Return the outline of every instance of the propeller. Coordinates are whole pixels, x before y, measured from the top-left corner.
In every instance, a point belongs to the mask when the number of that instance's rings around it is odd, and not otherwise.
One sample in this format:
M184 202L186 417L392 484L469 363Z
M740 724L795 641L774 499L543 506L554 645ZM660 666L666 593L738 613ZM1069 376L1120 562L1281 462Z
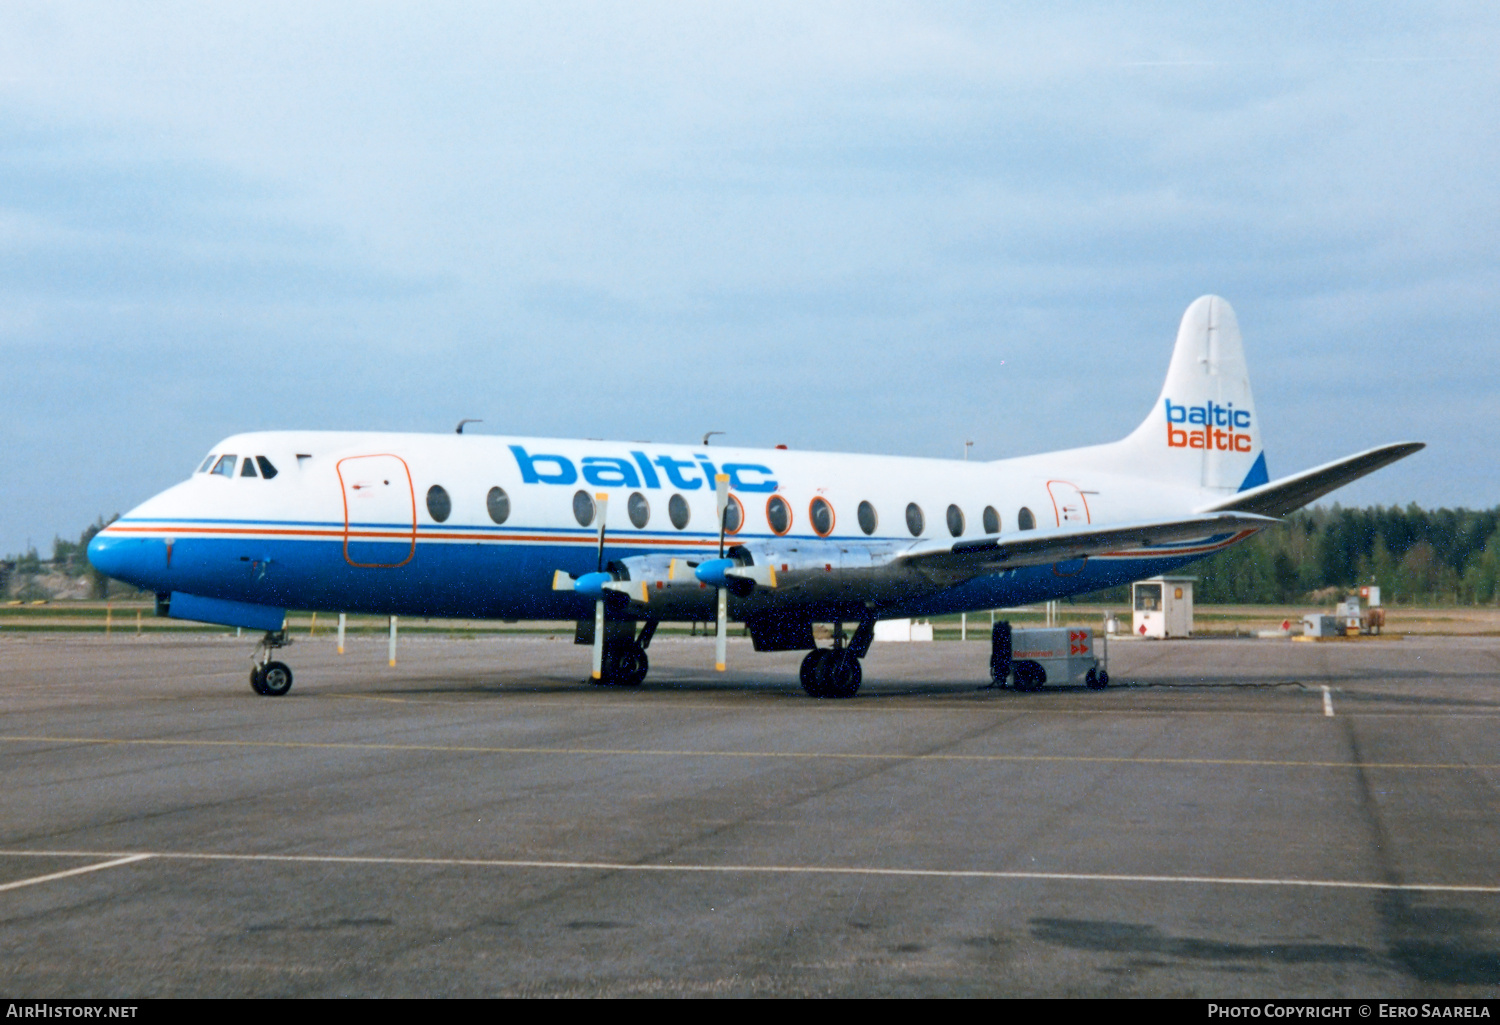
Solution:
M716 670L722 672L726 670L727 650L727 604L728 590L727 586L719 586L717 592ZM725 556L725 540L727 523L729 476L720 472L715 478L717 518L719 526L718 549L718 559L723 560Z

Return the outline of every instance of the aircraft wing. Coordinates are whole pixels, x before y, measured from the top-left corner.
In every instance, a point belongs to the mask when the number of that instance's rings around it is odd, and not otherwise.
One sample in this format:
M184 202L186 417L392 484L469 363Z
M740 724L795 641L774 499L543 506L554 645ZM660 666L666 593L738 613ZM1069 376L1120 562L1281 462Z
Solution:
M1425 448L1425 443L1409 442L1380 446L1231 496L1200 511L1205 513L1218 512L1242 512L1274 517L1281 517L1352 481Z
M1133 552L1165 544L1222 537L1278 524L1282 521L1256 513L1224 512L1199 514L1183 518L1118 525L1040 529L1013 534L947 542L935 540L921 543L898 555L895 561L950 583L1019 566L1039 565L1103 554Z

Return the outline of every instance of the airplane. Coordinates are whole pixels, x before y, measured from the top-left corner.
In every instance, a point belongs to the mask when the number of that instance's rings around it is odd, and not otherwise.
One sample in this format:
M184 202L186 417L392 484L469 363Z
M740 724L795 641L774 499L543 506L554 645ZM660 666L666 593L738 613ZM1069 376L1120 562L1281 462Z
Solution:
M1318 497L1425 447L1416 441L1383 445L1271 482L1235 314L1226 300L1210 295L1194 300L1182 318L1162 392L1136 431L1113 443L987 462L841 453L499 436L454 434L275 431L237 434L219 442L191 476L106 526L90 543L87 556L102 573L156 594L158 615L264 631L250 677L255 693L277 697L291 690L292 671L271 655L286 642L286 609L444 618L574 621L576 643L592 645L594 683L636 687L648 675L647 649L660 622L716 622L716 669L725 669L728 622L745 623L757 652L806 650L799 681L814 698L853 697L877 621L1010 607L1086 593L1174 570L1243 540ZM813 624L832 624L832 645L818 646Z

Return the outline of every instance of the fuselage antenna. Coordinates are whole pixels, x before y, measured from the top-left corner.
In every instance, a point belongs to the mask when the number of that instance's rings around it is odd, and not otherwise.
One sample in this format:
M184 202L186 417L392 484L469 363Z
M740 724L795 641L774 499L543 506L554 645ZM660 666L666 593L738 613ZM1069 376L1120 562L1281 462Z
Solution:
M464 426L469 423L480 423L485 422L481 419L471 418L466 418L460 420L455 430L455 433L460 435L464 433Z

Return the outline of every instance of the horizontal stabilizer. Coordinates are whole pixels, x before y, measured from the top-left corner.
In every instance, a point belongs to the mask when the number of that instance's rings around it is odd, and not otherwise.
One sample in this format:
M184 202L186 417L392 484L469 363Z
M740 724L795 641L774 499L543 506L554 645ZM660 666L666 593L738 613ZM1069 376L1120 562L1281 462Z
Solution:
M1348 483L1425 448L1425 443L1409 442L1386 445L1360 453L1233 495L1199 511L1206 512L1242 512L1274 517L1281 517Z
M1039 565L1112 553L1132 553L1161 545L1223 537L1278 524L1280 520L1256 514L1235 512L1197 515L1186 518L1102 527L1040 529L1017 534L947 542L927 541L898 556L898 561L950 582L1020 566ZM1170 548L1152 554L1171 555Z

